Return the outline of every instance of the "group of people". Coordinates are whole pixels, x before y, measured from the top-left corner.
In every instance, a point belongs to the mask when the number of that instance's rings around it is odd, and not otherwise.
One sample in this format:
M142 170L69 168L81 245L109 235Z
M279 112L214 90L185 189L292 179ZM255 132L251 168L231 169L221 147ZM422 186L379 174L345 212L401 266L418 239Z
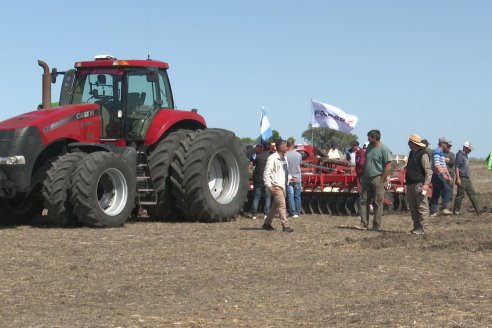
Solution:
M273 145L277 151L270 153L270 145L257 144L257 151L256 156L253 161L255 168L253 179L254 196L251 209L252 218L256 220L261 199L264 198L264 223L261 229L268 230L274 230L272 223L274 216L278 213L281 223L283 232L293 232L293 229L289 226L288 217L298 218L301 213L301 167L302 158L300 154L294 150L294 143L291 141L279 140ZM287 215L286 198L288 202L288 213Z
M451 151L452 142L445 137L439 138L437 147L432 151L429 147L429 142L415 133L408 138L409 153L405 175L408 203L413 223L412 234L423 234L427 218L437 216L439 199L442 199L440 213L444 215L460 215L463 198L467 194L477 214L481 215L482 211L470 178L469 154L473 149L473 145L468 141L464 142L463 147L456 155ZM301 156L294 148L294 143L290 141L280 140L273 145L275 151L271 152L268 144L257 146L256 155L253 161L255 166L253 178L254 194L251 210L252 219L256 219L261 198L264 198L264 223L261 229L273 231L272 221L277 212L284 232L294 232L289 225L288 217L297 218L301 213ZM381 131L372 130L367 133L368 140L361 149L357 141L353 141L346 158L355 167L360 187L359 209L361 220L360 229L369 229L371 211L373 212L372 231L381 231L385 183L391 172L392 153L388 147L381 142ZM338 145L335 142L325 156L332 159L341 159L343 155L338 149ZM458 187L452 211L450 207L454 185ZM286 197L288 206L287 212Z
M473 145L468 141L464 142L463 147L455 156L451 151L452 142L445 137L439 138L437 148L430 150L428 141L413 133L408 140L410 151L408 158L405 177L408 203L413 223L412 234L425 234L424 229L427 217L434 217L438 215L438 209L439 198L443 199L440 213L444 215L460 215L463 197L467 194L477 214L481 215L482 211L470 178L470 170L468 154L473 150ZM381 133L377 130L372 130L367 133L369 144L364 155L364 164L362 170L357 170L358 174L362 173L360 177L361 193L361 229L369 229L369 207L372 203L374 207L374 215L372 230L380 231L381 227L382 210L384 195L384 184L390 172L392 156L390 150L380 141ZM455 183L458 187L454 203L453 210L449 209ZM430 203L428 199L431 192ZM356 163L361 160L356 158Z

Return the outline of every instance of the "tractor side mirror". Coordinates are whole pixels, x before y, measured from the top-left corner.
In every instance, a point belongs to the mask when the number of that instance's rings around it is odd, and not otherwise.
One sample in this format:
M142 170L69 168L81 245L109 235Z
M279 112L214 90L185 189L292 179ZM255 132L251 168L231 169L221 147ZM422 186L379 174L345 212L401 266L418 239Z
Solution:
M147 82L155 82L153 83L159 82L159 76L157 71L152 71L148 73L147 74L146 76Z
M56 68L53 68L51 72L51 83L54 84L56 83L56 79L57 79L58 72Z

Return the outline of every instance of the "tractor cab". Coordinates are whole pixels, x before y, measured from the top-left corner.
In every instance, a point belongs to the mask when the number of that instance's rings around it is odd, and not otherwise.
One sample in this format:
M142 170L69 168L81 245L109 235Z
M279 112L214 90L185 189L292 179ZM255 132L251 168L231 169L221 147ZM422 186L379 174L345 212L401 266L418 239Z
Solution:
M60 98L60 105L81 104L100 104L101 130L101 141L115 141L123 138L129 141L143 141L151 122L158 111L162 108L174 109L171 89L166 70L169 66L165 63L149 60L117 60L112 57L97 58L93 61L79 62L75 63L75 69L65 72Z

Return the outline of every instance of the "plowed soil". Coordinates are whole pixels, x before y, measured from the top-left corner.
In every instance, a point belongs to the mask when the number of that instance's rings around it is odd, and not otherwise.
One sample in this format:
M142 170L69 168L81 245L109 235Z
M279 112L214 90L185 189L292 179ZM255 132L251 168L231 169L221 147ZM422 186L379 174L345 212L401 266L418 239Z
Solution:
M1 227L0 232L0 327L492 327L492 212L479 217L465 210L462 216L439 217L431 220L427 234L423 236L410 235L411 220L408 214L394 214L383 218L383 233L353 229L360 220L356 217L308 215L290 221L295 233L267 232L260 229L262 221L242 218L230 223L211 224L136 220L116 229L62 228L51 227L41 222L19 227ZM491 173L479 164L473 179L483 205L491 207ZM462 208L467 209L470 204L467 200ZM273 224L279 229L279 222L277 218Z

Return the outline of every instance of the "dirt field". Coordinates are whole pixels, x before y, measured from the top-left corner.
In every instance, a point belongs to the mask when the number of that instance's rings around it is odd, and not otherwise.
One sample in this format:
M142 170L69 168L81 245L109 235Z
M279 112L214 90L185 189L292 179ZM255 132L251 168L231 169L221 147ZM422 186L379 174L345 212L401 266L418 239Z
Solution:
M408 233L412 226L409 216L402 214L383 217L384 232L380 233L350 229L360 221L355 217L304 216L291 222L296 232L289 234L260 231L261 221L241 218L234 222L217 224L153 222L134 221L119 229L68 229L52 228L39 224L28 226L0 228L0 327L492 327L492 212L479 217L466 211L462 217L439 217L431 221L427 236L416 236ZM492 198L490 186L492 174L480 165L472 168L482 204L490 207ZM273 225L280 227L277 219Z

